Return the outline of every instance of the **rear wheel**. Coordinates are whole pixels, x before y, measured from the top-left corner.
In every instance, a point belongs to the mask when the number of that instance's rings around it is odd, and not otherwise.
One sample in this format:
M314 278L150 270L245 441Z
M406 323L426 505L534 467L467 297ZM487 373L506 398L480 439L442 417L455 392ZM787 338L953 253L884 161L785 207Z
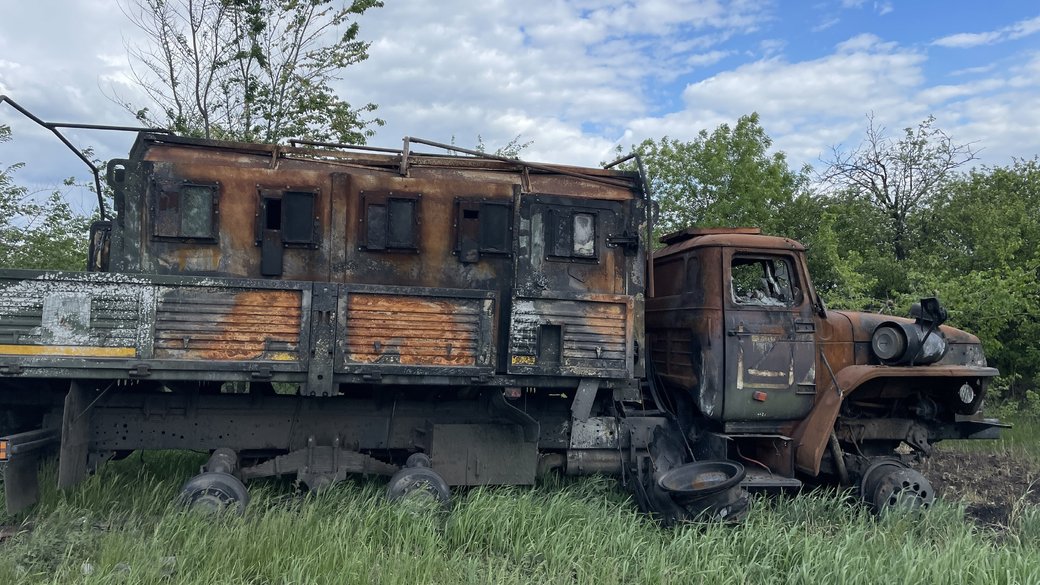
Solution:
M451 492L445 480L431 468L422 466L403 468L392 476L387 487L386 496L388 500L396 502L405 502L423 507L428 506L447 510L451 506Z
M188 480L181 489L180 496L180 503L190 510L208 514L216 514L231 511L239 515L243 513L249 501L249 494L244 484L236 477L225 472L208 471L195 476Z

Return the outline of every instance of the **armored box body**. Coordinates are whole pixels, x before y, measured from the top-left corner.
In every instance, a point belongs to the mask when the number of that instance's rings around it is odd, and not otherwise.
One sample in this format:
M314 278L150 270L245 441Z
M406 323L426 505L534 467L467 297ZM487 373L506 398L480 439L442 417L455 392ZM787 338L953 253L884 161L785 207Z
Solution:
M599 378L603 387L633 387L643 372L637 351L643 332L645 200L635 175L611 171L415 153L381 154L219 142L142 133L128 159L110 162L109 183L114 187L116 216L108 236L95 237L93 263L113 274L35 276L7 271L0 362L17 355L18 368L44 368L53 377L92 377L88 370L105 370L105 377L134 370L154 379L262 380L303 382L306 395L333 395L345 384L495 385L575 388L580 378ZM68 357L87 358L70 364Z

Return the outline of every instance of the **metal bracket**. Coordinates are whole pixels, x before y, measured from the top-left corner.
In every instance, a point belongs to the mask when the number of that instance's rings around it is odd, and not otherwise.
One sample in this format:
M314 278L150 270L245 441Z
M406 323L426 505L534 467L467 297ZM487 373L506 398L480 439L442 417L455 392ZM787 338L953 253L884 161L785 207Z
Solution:
M595 379L585 378L580 380L571 408L572 417L576 420L581 421L585 421L590 417L592 408L595 401L599 386L599 381Z
M338 298L339 294L337 286L329 283L314 283L312 291L311 302L310 336L311 342L307 383L303 390L304 395L317 396L332 396L335 392L335 385L333 380Z
M255 380L267 380L272 378L273 374L269 366L261 366L255 371L250 372L251 378Z
M8 365L0 365L0 375L19 375L24 371L21 365L17 364L10 364Z

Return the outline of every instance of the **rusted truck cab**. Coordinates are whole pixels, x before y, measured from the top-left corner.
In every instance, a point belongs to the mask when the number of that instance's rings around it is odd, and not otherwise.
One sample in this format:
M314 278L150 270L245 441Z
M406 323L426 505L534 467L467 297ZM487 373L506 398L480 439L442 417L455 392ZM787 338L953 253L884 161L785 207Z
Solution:
M702 452L741 460L758 470L789 478L841 477L845 483L861 483L870 466L886 458L906 459L894 450L902 444L925 456L940 439L994 436L1000 425L979 415L987 384L999 372L987 366L978 337L942 324L947 315L935 299L926 299L913 310L914 319L826 309L814 288L806 264L804 246L790 239L763 235L755 228L729 229L691 229L661 238L666 246L654 254L653 290L647 302L646 322L654 372L667 391L677 397L688 435L700 442Z

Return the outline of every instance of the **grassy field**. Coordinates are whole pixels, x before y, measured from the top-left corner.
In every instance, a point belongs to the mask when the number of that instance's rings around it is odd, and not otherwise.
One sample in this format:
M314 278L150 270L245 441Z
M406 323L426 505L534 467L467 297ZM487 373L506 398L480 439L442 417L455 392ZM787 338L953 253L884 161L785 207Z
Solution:
M385 504L379 481L344 483L318 495L300 496L285 482L253 484L253 500L245 516L209 519L183 513L170 504L180 485L205 459L189 453L148 453L110 464L75 490L64 494L47 487L41 504L26 517L6 517L2 523L24 528L0 544L0 583L410 583L910 583L1040 583L1040 508L1022 503L1004 528L981 527L965 519L963 507L946 502L924 515L894 515L877 520L851 498L835 493L756 499L748 521L741 526L711 525L662 529L641 516L612 479L551 480L533 488L493 488L457 492L454 510L445 514ZM1038 455L1038 441L1023 428L992 448ZM52 469L42 482L54 485Z

